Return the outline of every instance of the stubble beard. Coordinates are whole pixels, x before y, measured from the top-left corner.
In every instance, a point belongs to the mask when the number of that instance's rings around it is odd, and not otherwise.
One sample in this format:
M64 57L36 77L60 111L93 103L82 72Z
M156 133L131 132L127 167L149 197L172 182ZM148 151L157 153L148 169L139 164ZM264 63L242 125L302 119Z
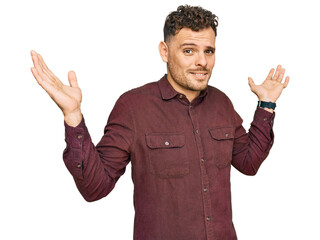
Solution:
M178 85L187 90L194 91L201 91L207 88L209 80L211 76L211 71L205 68L201 68L193 69L193 71L206 71L208 76L207 77L206 79L201 81L201 84L197 85L193 84L193 81L198 81L196 80L191 80L185 75L181 72L178 71L174 65L170 62L167 63L168 68L168 72L171 76L172 78Z

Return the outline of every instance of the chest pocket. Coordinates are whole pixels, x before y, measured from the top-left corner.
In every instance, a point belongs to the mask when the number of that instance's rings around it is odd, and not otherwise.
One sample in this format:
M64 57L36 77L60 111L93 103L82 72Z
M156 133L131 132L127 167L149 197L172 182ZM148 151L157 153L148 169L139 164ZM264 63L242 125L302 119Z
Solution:
M234 131L232 127L219 127L221 128L217 128L209 129L210 134L212 139L211 143L212 147L211 151L213 152L213 159L215 163L215 164L218 168L222 168L226 167L231 164L232 159L232 155L234 138Z
M187 175L189 172L189 164L187 156L187 150L185 144L185 138L184 134L157 133L152 133L150 134L146 134L146 143L148 148L148 161L151 173L155 174L161 178L168 178L181 177Z

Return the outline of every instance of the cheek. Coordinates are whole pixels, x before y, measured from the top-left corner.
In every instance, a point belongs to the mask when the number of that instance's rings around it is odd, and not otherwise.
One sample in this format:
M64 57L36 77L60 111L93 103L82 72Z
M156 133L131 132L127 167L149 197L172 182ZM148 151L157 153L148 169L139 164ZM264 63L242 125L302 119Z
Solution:
M195 64L194 66L194 60L191 56L185 57L187 56L182 56L184 57L179 58L179 67L185 71L189 70L190 69L194 68Z
M169 57L170 65L173 66L176 71L182 72L186 72L190 69L194 69L195 68L194 61L195 61L193 57L191 56L186 56L182 54L170 54Z
M207 65L208 68L212 69L214 67L215 63L215 56L208 58L207 61L208 64Z

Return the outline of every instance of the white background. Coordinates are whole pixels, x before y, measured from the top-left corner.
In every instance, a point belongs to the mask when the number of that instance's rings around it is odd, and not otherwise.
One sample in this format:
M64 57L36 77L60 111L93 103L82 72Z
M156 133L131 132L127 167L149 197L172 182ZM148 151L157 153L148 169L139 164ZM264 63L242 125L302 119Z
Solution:
M250 75L257 84L262 82L270 69L280 63L286 68L292 80L278 101L274 128L275 136L275 146L255 177L247 177L232 169L232 187L233 217L238 236L240 240L301 239L320 239L319 226L320 203L319 188L320 179L319 168L319 75L320 37L319 30L320 16L316 1L283 1L279 0L257 1L217 1L140 1L60 1L13 0L0 2L0 100L1 112L0 122L1 160L0 187L0 239L132 239L134 214L133 203L133 189L130 164L114 190L104 199L88 204L78 192L73 181L62 160L62 152L65 147L63 117L60 111L34 79L30 70L32 63L30 56L31 48L41 53L50 68L63 82L67 83L67 72L72 69L76 72L83 95L82 110L94 144L100 140L109 114L116 100L123 92L161 78L167 69L158 54L158 44L163 38L162 32L165 16L182 4L200 5L216 14L220 18L216 43L216 63L210 83L222 90L231 98L247 129L252 119L257 100L247 84L247 79Z

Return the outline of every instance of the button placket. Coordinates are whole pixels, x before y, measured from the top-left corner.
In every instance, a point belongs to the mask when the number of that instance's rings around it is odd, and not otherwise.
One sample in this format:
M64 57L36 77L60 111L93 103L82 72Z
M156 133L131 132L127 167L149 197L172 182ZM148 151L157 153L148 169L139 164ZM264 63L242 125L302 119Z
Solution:
M188 109L189 115L193 128L194 137L198 151L200 172L200 177L201 185L198 187L201 187L201 195L203 207L203 214L205 223L205 229L207 236L211 236L212 234L209 223L210 219L209 215L211 214L211 201L209 191L209 181L206 167L205 163L203 145L201 138L201 136L198 122L196 112L192 105L190 104Z

